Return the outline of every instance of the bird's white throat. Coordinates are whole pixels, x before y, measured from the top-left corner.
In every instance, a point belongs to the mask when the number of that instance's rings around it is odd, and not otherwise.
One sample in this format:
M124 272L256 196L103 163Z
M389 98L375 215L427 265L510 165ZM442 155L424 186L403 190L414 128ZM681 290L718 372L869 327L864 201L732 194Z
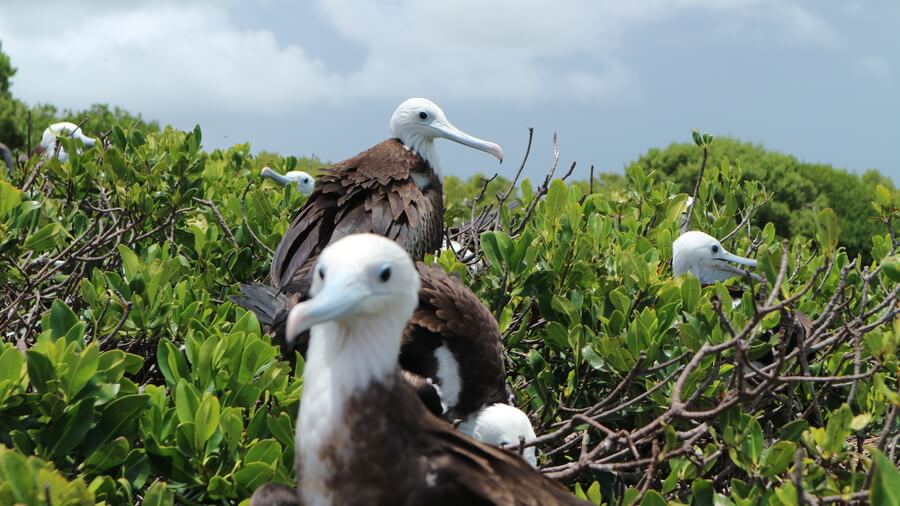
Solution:
M327 482L334 470L333 463L324 459L324 448L336 447L339 453L347 434L342 422L347 404L353 395L369 386L373 382L382 381L396 370L402 332L407 321L398 322L388 318L357 318L315 325L310 332L310 341L304 373L304 385L297 425L296 444L302 464L299 488L307 505L330 504Z
M414 134L410 134L401 139L405 147L414 151L428 163L434 172L439 181L443 181L442 171L433 139L424 135Z

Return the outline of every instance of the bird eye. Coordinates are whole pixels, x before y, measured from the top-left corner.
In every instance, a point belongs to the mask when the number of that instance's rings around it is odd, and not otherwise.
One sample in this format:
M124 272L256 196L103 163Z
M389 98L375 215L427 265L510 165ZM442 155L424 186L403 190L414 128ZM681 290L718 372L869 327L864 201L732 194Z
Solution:
M304 178L303 181L305 183L309 183L309 180L306 178Z
M386 282L390 279L391 275L391 270L390 266L384 266L381 270L379 274L379 277L382 282Z
M420 119L427 119L428 115L426 112L422 111L423 112L419 112L419 115Z
M318 273L320 280L324 280L325 276L325 271L324 267L320 267L318 270Z
M718 253L719 251L719 246L717 245L713 245L711 249L712 251L712 253Z

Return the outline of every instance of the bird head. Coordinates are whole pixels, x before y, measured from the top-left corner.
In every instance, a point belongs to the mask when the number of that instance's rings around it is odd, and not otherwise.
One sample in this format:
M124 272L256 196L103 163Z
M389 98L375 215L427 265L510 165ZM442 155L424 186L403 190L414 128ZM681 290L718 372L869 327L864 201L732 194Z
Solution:
M433 150L433 141L437 138L443 138L483 151L492 155L502 162L503 158L503 152L501 147L495 143L483 140L470 135L460 130L448 121L443 110L431 101L423 98L410 98L399 105L391 117L390 124L391 135L401 141L406 146L415 151L426 160L440 176L437 164L436 154Z
M516 444L523 440L527 442L534 440L536 436L532 425L527 415L522 411L510 405L500 403L496 403L485 407L461 423L458 427L460 431L488 444L499 447ZM534 445L523 449L522 456L532 467L537 467L536 455Z
M418 294L420 282L416 269L408 253L396 243L382 236L371 234L354 234L343 238L326 247L319 256L312 274L314 278L310 292L310 299L293 307L288 316L286 324L286 338L290 342L300 334L314 326L331 322L341 325L355 325L364 322L367 326L376 327L381 323L396 324L398 336L386 335L385 338L399 338L399 333L409 320L418 304Z
M272 179L283 187L289 184L294 184L298 191L307 195L311 193L314 187L315 179L307 173L302 171L290 171L282 175L267 166L261 170L260 176Z
M755 260L735 255L725 250L719 241L713 237L700 231L688 231L678 237L673 244L673 274L677 276L689 272L696 276L703 283L712 283L737 276L744 276L748 272L730 264L733 263L751 267L757 266Z

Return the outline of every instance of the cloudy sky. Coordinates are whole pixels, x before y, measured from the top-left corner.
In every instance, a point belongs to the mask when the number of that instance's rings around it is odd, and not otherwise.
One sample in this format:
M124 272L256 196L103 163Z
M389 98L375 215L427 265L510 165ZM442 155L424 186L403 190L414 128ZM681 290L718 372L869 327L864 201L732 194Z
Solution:
M0 5L0 40L18 68L12 93L30 103L45 102L80 109L97 102L114 104L180 128L202 125L205 145L211 149L249 140L253 148L340 161L385 138L390 113L405 97L424 96L438 102L457 126L474 135L501 143L509 160L500 167L487 155L445 142L440 147L445 173L466 176L476 172L514 171L523 152L529 126L535 128L535 146L529 170L533 178L542 173L549 159L551 132L558 131L562 164L578 161L582 178L591 164L604 171L618 171L649 148L689 139L691 127L753 141L809 161L826 162L855 171L877 168L900 183L900 6L896 0L552 0L384 0L132 2L4 0Z

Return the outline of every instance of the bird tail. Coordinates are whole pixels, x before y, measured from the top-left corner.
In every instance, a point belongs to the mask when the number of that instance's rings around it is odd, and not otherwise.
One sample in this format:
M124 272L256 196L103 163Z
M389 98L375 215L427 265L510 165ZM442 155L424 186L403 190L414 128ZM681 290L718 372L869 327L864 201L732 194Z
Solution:
M258 283L240 285L240 295L229 297L232 302L254 313L262 326L264 332L273 336L275 344L279 346L284 357L293 365L296 357L295 352L305 355L308 345L309 336L308 331L297 337L288 344L285 334L287 317L296 300L270 286Z
M240 295L230 297L231 301L247 310L252 311L263 326L273 328L283 326L292 303L285 294L270 286L259 283L240 285Z

